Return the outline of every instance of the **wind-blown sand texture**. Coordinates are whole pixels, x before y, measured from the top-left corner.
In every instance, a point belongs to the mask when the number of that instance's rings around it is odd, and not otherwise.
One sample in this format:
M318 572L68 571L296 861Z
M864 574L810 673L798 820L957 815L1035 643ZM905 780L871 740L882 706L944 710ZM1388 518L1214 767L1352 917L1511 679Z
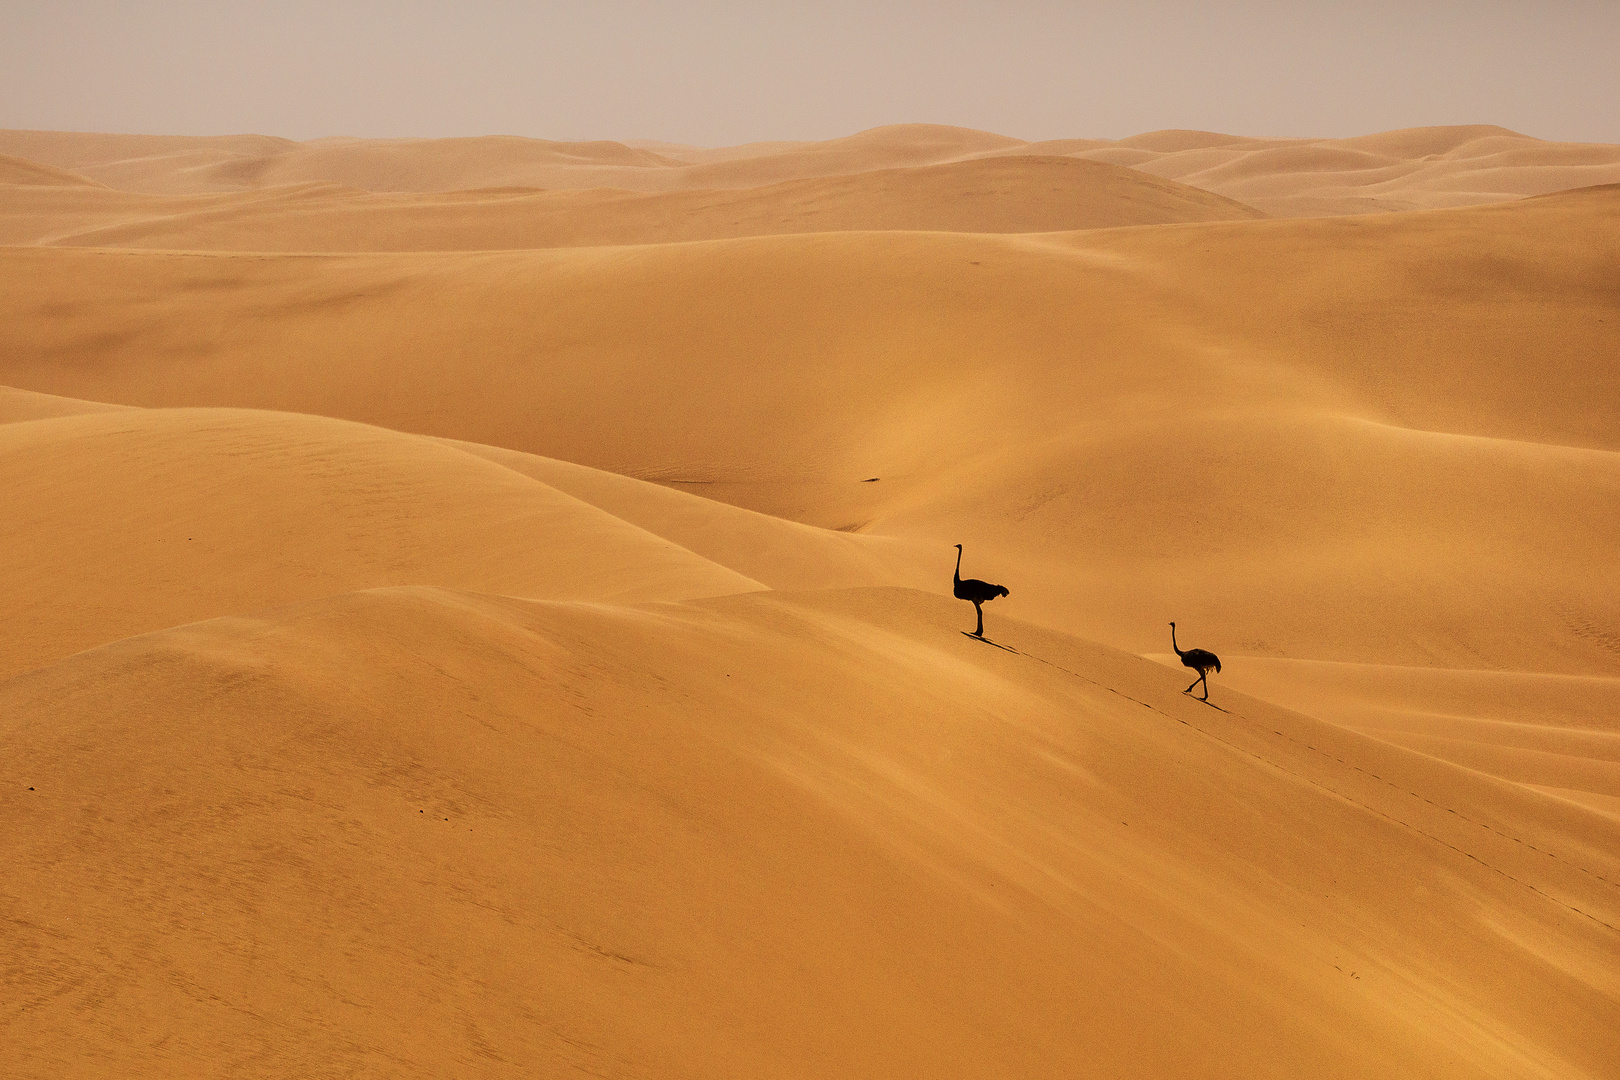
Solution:
M896 127L829 142L728 148L490 140L202 140L12 132L0 136L0 436L0 617L0 947L8 958L0 1019L7 1075L1612 1077L1620 1036L1620 184L1518 198L1608 178L1619 158L1488 129L1437 129L1327 142L1158 133L1116 143L1033 144L963 129ZM1205 705L1168 648L1168 621L1224 662ZM949 594L956 542L965 574L1008 585L973 641L971 608ZM1367 215L1383 203L1484 206Z

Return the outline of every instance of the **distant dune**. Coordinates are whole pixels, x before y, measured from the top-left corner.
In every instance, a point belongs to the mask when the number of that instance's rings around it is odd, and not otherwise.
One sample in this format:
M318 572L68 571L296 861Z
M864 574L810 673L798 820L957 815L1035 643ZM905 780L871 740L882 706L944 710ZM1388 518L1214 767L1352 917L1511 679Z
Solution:
M100 185L78 174L17 158L0 155L0 189L16 187L64 187L100 189ZM4 209L10 211L11 204L8 196Z
M0 610L0 950L13 959L0 1021L7 1076L716 1076L1433 1077L1609 1080L1620 1051L1620 186L1618 148L1545 143L1494 127L1419 129L1344 140L1259 139L1192 131L1034 143L963 129L909 124L830 141L721 148L525 140L194 139L0 132ZM950 596L957 543L964 575L1004 585L975 640L973 607ZM1172 618L1182 643L1220 654L1206 704L1169 644Z
M1274 216L1326 216L1474 205L1620 181L1620 146L1547 142L1489 125L1411 129L1343 139L1255 138L1194 131L1156 131L1116 141L1076 139L1031 142L964 128L915 124L884 127L825 142L773 142L710 150L647 142L567 143L509 137L383 140L340 138L301 143L260 137L180 138L0 130L0 152L78 173L116 189L156 194L196 194L314 183L334 184L374 192L439 192L482 188L607 189L648 193L682 190L729 190L882 170L957 163L985 157L1070 157L1126 166L1229 198Z
M439 195L389 196L321 185L209 196L150 196L92 188L70 194L56 188L11 192L0 209L0 239L7 242L204 250L295 251L483 250L663 243L811 232L889 230L1024 233L1261 217L1258 212L1224 197L1121 167L1065 158L1019 157L876 171L732 190L646 194L628 192L496 190Z
M1620 146L1545 142L1491 125L1411 129L1336 140L1294 139L1251 139L1197 132L1160 132L1120 141L1117 149L1104 148L1076 155L1115 162L1231 197L1279 217L1323 216L1467 206L1620 181Z
M178 194L239 190L299 183L330 183L379 192L429 192L491 187L604 188L646 192L693 188L734 188L881 169L948 163L977 154L1021 145L1019 140L968 129L929 125L895 125L821 143L773 143L691 154L687 161L610 141L577 143L510 137L388 140L337 138L302 143L253 137L171 138L0 130L0 152L79 172L115 187L138 192Z

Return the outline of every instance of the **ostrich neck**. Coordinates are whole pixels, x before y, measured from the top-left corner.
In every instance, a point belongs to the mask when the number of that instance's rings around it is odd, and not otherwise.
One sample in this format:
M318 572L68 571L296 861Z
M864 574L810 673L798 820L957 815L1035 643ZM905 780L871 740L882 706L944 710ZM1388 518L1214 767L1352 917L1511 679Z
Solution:
M953 573L953 580L955 584L960 584L960 564L963 553L960 547L958 550L958 558L955 571Z
M1178 656L1184 656L1184 652L1178 648L1176 641L1176 634L1174 625L1172 623L1172 647Z

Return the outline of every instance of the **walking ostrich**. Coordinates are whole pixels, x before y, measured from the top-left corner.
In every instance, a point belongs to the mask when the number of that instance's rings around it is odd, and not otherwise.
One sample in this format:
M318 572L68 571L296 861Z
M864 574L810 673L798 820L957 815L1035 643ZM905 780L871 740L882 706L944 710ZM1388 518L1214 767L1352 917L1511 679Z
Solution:
M962 558L962 545L957 544L958 558L953 578L953 593L956 598L968 600L974 603L978 619L977 629L972 636L983 637L983 628L982 603L992 600L999 596L1009 596L1009 590L1002 586L975 579L961 579L960 574L960 565Z
M1191 690L1201 682L1205 685L1202 700L1208 701L1207 671L1212 668L1219 674L1222 667L1219 658L1214 654L1202 649L1180 650L1176 643L1175 632L1175 623L1171 621L1172 637L1172 646L1185 667L1199 671L1199 677L1183 692L1190 694Z

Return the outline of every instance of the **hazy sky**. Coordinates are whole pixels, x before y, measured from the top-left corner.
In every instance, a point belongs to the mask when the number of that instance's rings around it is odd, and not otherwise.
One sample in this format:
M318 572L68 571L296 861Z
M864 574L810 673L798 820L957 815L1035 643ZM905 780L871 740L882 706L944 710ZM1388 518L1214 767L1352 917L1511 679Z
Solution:
M1132 0L1085 2L725 2L360 2L337 0L239 3L0 0L0 127L185 134L262 133L293 137L512 134L558 139L649 138L716 146L763 139L820 139L892 122L946 122L1028 138L1122 136L1163 127L1202 128L1242 134L1342 136L1419 125L1491 122L1544 138L1620 143L1620 0L1362 0L1358 3Z

